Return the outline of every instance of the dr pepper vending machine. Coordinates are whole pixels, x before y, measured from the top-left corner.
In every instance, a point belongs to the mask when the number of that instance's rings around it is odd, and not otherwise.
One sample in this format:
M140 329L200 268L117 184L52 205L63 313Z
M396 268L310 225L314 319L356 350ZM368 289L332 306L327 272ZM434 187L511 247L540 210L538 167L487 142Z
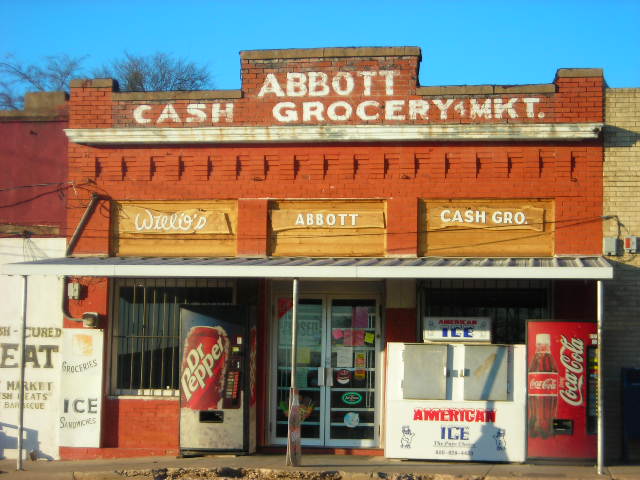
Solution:
M597 454L597 378L598 370L596 362L597 335L596 324L592 322L570 321L550 321L530 320L528 324L527 341L527 379L528 429L527 455L528 459L541 458L566 459L595 459Z
M237 305L184 305L180 307L181 327L180 406L180 450L183 455L206 452L227 452L250 453L255 451L256 441L256 383L256 329L251 308Z

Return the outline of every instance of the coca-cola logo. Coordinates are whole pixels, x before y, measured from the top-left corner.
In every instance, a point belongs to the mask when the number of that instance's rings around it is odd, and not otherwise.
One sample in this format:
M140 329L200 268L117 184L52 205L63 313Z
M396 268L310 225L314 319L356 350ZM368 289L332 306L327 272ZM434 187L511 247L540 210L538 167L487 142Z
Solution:
M557 378L552 377L541 380L535 378L530 380L529 390L557 391Z
M560 363L565 367L564 385L559 392L560 397L568 404L574 406L581 406L584 402L582 394L584 363L584 341L578 338L571 338L570 342L566 337L560 335L561 344L560 355Z

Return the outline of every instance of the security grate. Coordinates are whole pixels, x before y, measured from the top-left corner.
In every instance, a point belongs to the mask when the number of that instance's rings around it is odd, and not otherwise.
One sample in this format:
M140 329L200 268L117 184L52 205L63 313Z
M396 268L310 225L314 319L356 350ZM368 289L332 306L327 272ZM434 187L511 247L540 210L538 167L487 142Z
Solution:
M491 317L493 321L493 343L502 344L525 344L526 319L550 318L550 285L549 281L523 280L435 280L422 282L422 310L426 316L482 316Z
M118 395L176 395L179 387L180 318L179 309L180 304L208 303L227 304L233 303L234 282L227 280L205 279L116 279L115 284L114 310L116 315L112 342L113 356L114 393Z

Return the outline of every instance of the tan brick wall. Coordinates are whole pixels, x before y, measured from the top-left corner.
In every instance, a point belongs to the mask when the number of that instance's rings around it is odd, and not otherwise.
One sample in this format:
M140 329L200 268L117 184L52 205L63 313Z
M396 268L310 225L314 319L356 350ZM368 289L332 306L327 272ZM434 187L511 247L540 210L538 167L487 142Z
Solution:
M604 351L605 424L606 432L606 455L608 462L620 459L622 451L621 381L621 367L640 367L640 254L626 254L618 257L608 257L614 266L614 279L605 283ZM617 219L604 220L604 234L611 237L640 236L640 88L606 89L605 113L604 215L616 215Z

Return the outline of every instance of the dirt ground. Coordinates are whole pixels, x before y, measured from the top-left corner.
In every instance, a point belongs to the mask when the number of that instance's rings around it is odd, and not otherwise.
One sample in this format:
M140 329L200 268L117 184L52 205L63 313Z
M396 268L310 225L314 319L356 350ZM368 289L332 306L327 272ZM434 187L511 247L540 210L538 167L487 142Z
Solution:
M309 480L345 480L341 472L310 472L282 471L266 469L247 469L221 468L217 469L197 468L163 468L152 470L125 470L117 472L124 477L134 480L203 480L207 479L226 480L282 480L286 479ZM388 480L431 480L436 477L430 475L394 474L374 473L367 477L373 479L378 478ZM351 474L347 477L352 478Z

